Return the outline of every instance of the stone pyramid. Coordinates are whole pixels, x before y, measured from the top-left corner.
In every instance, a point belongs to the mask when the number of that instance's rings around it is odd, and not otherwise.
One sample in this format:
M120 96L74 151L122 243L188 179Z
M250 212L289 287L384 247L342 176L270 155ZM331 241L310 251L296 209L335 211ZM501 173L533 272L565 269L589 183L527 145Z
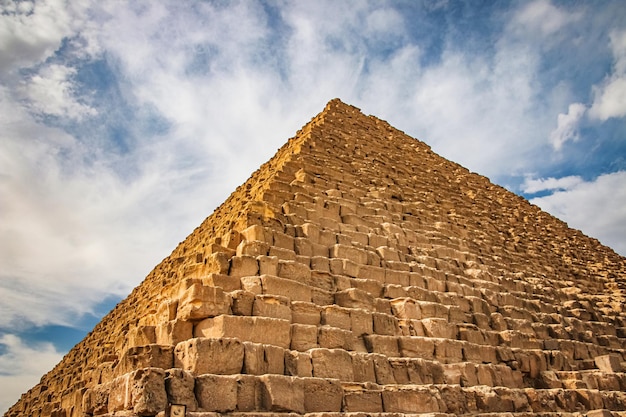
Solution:
M549 415L626 416L626 324L625 293L626 259L490 181L433 153L427 145L335 98L241 186L84 339L4 416L52 416L56 417L185 415L200 417L231 416L396 417L402 414L544 416Z

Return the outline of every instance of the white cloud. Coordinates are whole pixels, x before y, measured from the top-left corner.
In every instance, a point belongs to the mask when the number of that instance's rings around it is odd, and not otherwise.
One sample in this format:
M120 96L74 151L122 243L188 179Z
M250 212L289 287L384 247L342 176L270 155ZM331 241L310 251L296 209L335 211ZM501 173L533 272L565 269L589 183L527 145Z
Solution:
M22 67L27 67L43 61L58 49L63 38L72 35L75 31L76 26L80 25L82 21L80 14L84 7L79 1L49 0L22 1L16 2L9 0L2 2L2 7L5 12L0 15L0 74Z
M565 190L556 192L548 196L535 198L530 201L553 215L567 222L570 227L581 229L586 234L600 239L602 243L611 247L622 256L626 256L626 186L626 171L621 171L610 174L602 175L592 181L582 181L562 179L557 181L573 182L567 186Z
M578 126L587 109L585 105L581 103L573 103L569 105L567 114L559 113L557 120L557 128L550 133L550 140L555 150L560 150L565 142L570 141L576 141L579 139Z
M566 26L578 20L583 16L579 13L572 13L564 10L553 5L550 0L536 0L527 3L519 10L515 13L511 21L511 26L517 32L526 36L534 37L538 36L545 39L556 34Z
M42 375L47 372L62 359L62 354L56 351L52 344L47 343L32 345L27 344L18 337L12 334L2 334L0 338L0 387L0 412L4 412L18 400L20 395L38 383Z
M22 87L22 94L29 102L29 108L34 112L76 120L79 120L86 116L92 116L97 114L96 110L88 105L77 101L75 88L72 78L77 71L73 68L67 67L63 65L52 64L41 69L38 74L32 76ZM86 95L84 91L82 95Z
M610 37L610 43L614 59L613 72L599 85L594 87L593 92L594 100L589 112L591 117L604 121L610 118L618 118L626 116L626 30L613 32Z
M556 178L551 177L549 178L544 178L534 179L530 177L526 178L521 188L524 193L534 194L542 191L565 190L569 190L577 186L583 182L582 178L578 176L566 176L568 177Z

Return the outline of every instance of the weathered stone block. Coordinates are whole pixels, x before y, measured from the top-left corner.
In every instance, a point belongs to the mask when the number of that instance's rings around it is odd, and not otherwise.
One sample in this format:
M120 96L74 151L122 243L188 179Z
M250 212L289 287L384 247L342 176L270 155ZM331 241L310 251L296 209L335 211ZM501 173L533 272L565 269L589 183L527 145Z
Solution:
M363 335L365 345L369 353L377 353L382 354L388 357L396 357L400 356L398 345L398 341L396 336L368 335Z
M321 318L321 307L315 304L307 302L295 301L291 301L292 319L292 323L311 325L319 325Z
M212 374L236 374L241 372L243 366L244 354L244 349L242 344L239 340L230 338L214 338L198 337L179 343L175 349L175 366L191 372L193 375Z
M204 411L213 412L230 412L236 410L238 397L238 385L237 383L238 375L201 375L196 378L195 389L195 393L198 403L199 408Z
M373 321L373 330L375 334L382 335L395 335L399 333L399 331L396 319L392 316L388 314L380 313L372 313Z
M165 389L165 372L163 369L151 368L136 370L129 376L128 383L128 390L130 398L129 402L132 407L133 412L139 416L153 416L162 411L164 411L168 403L167 395Z
M285 350L279 347L270 345L265 345L248 342L243 342L244 348L244 361L243 372L252 375L260 375L269 373L282 375L284 372L284 364Z
M162 323L156 326L156 343L160 345L170 345L174 346L183 341L193 337L193 323L191 322L177 319Z
M356 385L346 386L344 384L344 412L375 413L380 413L383 411L382 396L381 397L382 390L378 389L367 389L361 386Z
M257 295L254 301L252 313L254 316L258 316L282 319L287 320L291 322L292 318L292 314L290 306L290 301L285 297L273 295Z
M235 277L223 274L210 274L202 279L202 283L204 286L215 287L219 287L223 289L223 291L228 292L236 291L241 289L241 283L237 276Z
M350 355L347 351L338 349L326 349L320 348L318 349L311 349L310 351L313 369L313 376L317 378L323 378L338 379L342 381L352 381L354 377L352 363L352 359Z
M334 306L328 306L322 307L321 316L321 325L327 325L347 330L350 330L351 328L350 310L338 306L332 305Z
M421 387L417 386L409 388L401 387L386 387L382 392L382 399L385 412L402 413L437 413L441 411L440 403L442 403L440 394L437 390L426 387Z
M165 371L165 389L169 403L174 404L185 405L188 411L195 411L198 407L194 392L195 388L195 378L190 372L177 368L173 368Z
M244 240L236 247L236 255L239 256L254 256L254 257L267 255L270 247L268 243L261 241L252 241ZM232 269L232 263L231 266Z
M230 299L221 288L215 287L210 287L199 284L194 284L184 292L179 301L177 313L177 317L182 320L200 320L209 317L230 313Z
M279 375L264 375L259 378L262 384L262 401L264 410L274 412L293 412L302 414L305 412L304 385L302 379L294 377Z
M120 374L125 374L138 369L151 367L165 369L172 368L174 347L152 344L151 345L132 347L125 351L121 358L116 371Z
M275 345L287 349L290 345L290 322L286 320L262 317L234 316L218 316L218 317L206 319L196 325L194 332L196 337L202 337L219 339L220 338L234 338L244 341L248 341L258 343Z
M426 318L421 320L426 336L435 338L456 339L457 333L457 328L455 324L449 323L446 319L436 318Z
M127 346L131 347L134 346L141 346L156 343L156 339L155 326L138 326L130 329L127 335Z
M229 275L232 277L237 278L245 276L253 276L258 274L259 268L257 260L255 256L245 255L247 256L235 256L231 258L230 263Z
M305 395L304 398L304 408L306 413L317 412L340 412L342 407L343 394L343 390L339 380L324 379L316 378L304 378L302 381Z
M352 353L352 362L354 381L357 382L370 382L374 383L377 381L376 376L374 362L372 355L361 353Z
M419 304L415 303L414 299L408 298L401 298L397 299L391 300L391 305L393 313L396 317L406 319L414 319L418 320L422 318L420 309Z
M346 350L353 350L353 336L351 331L328 326L320 326L318 329L318 343L321 348L333 349L338 348Z
M608 355L596 356L594 360L596 365L601 371L609 373L610 372L622 372L621 360L619 356L611 354Z
M300 301L311 302L311 287L291 279L281 278L269 275L263 275L260 277L262 284L262 288L263 294L280 295L288 298L292 301Z
M334 300L336 304L343 307L352 308L359 308L370 311L374 309L374 297L370 294L362 290L354 288L350 288L345 290L337 292L334 296Z
M311 358L309 353L293 351L285 351L285 374L290 376L305 377L311 377L313 372Z
M274 276L278 274L278 256L260 256L257 258L259 265L259 274L262 275L274 275Z

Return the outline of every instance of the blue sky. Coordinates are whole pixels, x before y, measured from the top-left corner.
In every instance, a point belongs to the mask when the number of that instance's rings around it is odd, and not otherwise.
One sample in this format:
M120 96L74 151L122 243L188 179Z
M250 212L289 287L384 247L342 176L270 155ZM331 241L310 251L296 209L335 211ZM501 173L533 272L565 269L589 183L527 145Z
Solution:
M626 256L626 8L623 1L359 1L121 2L105 0L0 0L0 299L0 412L4 410L56 363L83 335L257 168L334 96L428 143L439 154L486 176Z

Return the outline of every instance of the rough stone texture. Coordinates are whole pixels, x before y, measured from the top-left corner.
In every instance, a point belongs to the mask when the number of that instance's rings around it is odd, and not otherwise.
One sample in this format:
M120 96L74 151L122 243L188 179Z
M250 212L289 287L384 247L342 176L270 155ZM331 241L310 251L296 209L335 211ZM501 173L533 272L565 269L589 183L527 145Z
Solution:
M626 259L488 180L434 154L427 145L337 99L332 101L212 214L122 302L4 415L9 416L67 417L162 415L169 404L186 404L189 417L280 415L318 417L395 417L405 415L626 416L626 322L625 293Z

